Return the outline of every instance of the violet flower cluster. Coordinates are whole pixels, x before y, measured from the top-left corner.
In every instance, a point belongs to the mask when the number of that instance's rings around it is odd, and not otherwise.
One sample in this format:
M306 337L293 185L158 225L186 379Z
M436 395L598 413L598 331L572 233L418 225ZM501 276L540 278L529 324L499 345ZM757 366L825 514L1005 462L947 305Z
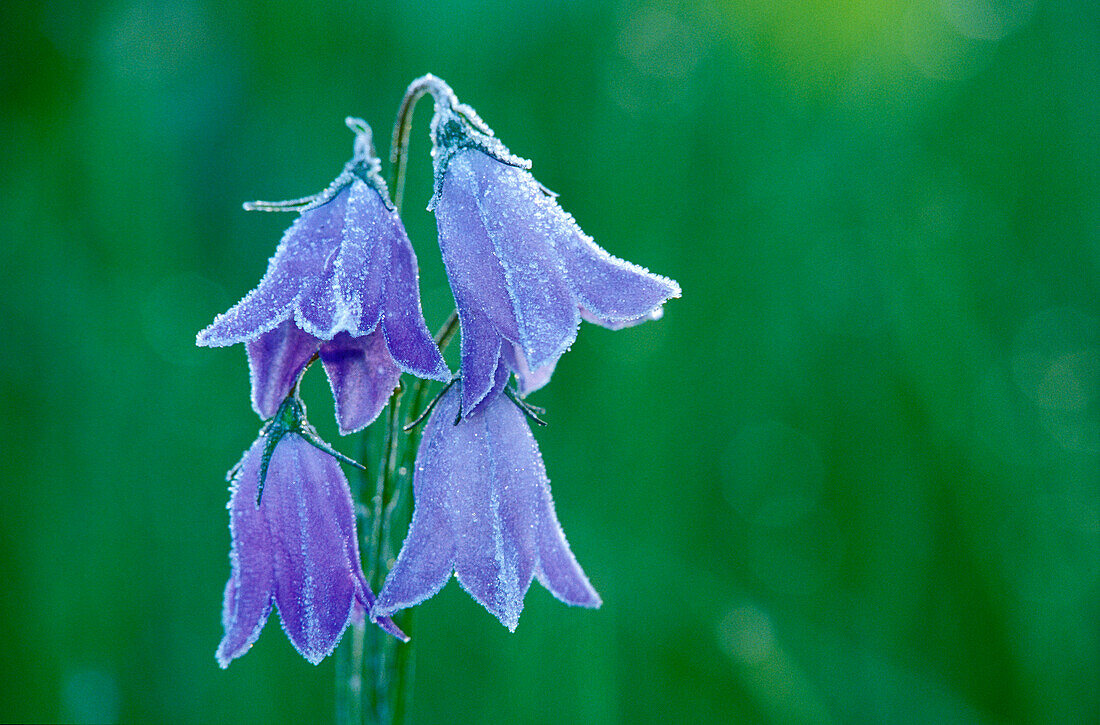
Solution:
M223 613L224 636L216 655L223 668L253 645L275 605L292 645L313 664L332 652L349 622L368 619L400 639L405 637L389 617L436 594L454 573L465 590L512 631L517 625L527 589L535 578L566 604L597 608L602 603L571 551L555 512L545 468L526 419L533 411L522 397L548 383L560 357L574 343L581 319L615 330L660 317L662 303L681 294L676 282L614 257L594 243L529 172L530 163L511 154L471 108L458 102L448 85L429 75L409 87L432 93L436 106L431 128L435 189L429 208L436 214L440 246L461 329L460 371L453 377L428 330L420 305L416 256L379 172L368 126L358 119L347 119L356 136L353 158L330 186L315 196L278 203L254 202L247 209L301 212L280 243L259 285L197 336L198 345L223 346L245 342L251 376L253 408L268 423L230 475L231 576L226 586ZM359 431L376 419L398 385L401 373L447 383L427 421L414 466L412 522L395 564L375 599L362 572L353 500L338 461L355 464L321 441L307 420L296 386L309 365L318 358L328 376L341 435Z

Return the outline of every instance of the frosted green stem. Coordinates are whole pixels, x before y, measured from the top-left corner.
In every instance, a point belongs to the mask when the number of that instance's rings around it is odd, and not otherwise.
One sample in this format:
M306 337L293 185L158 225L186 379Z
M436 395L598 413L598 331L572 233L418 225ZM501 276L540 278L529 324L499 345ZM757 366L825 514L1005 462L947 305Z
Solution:
M391 154L392 176L390 183L395 207L400 211L402 205L406 173L408 144L412 128L413 111L417 101L429 92L438 103L449 104L453 102L453 93L447 84L432 74L428 74L413 81L408 87L399 109L391 145Z

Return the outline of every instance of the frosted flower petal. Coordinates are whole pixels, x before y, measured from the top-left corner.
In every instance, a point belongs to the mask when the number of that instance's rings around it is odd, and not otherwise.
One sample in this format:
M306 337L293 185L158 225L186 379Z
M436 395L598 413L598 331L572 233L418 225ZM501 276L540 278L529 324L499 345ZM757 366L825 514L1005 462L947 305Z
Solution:
M353 506L346 479L336 460L296 433L283 433L270 457L261 498L259 492L261 464L268 436L263 434L244 455L233 480L230 510L232 576L226 586L223 614L225 633L216 657L223 668L254 644L275 603L283 626L293 646L314 665L332 652L354 614L369 610L374 603L360 565ZM404 637L388 619L373 620L395 636Z
M283 321L294 317L304 292L316 288L326 259L334 250L328 241L338 234L347 211L347 193L341 193L326 205L302 213L285 233L258 286L224 314L218 315L212 324L197 334L197 345L215 347L226 346L254 339Z
M659 317L663 302L680 295L680 287L672 280L608 254L581 231L572 216L562 210L555 196L542 187L528 171L529 163L510 154L472 110L460 104L447 86L434 78L436 106L432 130L436 177L435 192L430 207L436 212L441 250L462 326L463 415L470 415L493 387L492 380L498 358L504 360L517 377L521 394L537 389L548 381L559 358L573 344L582 318L615 330Z
M335 402L335 412L341 434L345 435L363 428L377 418L398 384L401 371L389 353L385 337L378 329L363 337L352 337L346 333L340 333L330 341L322 343L319 350L320 358L329 380Z
M266 419L272 417L294 384L302 369L317 350L319 341L287 320L273 329L246 343L251 382L253 408L261 418Z
M405 371L418 377L446 382L451 378L451 374L427 327L419 302L418 270L416 257L411 244L401 228L401 233L395 236L390 247L388 286L383 302L382 325L388 347L398 365Z
M552 360L541 367L534 370L528 368L527 361L521 350L517 350L515 343L505 343L502 348L502 360L507 366L510 371L514 371L517 380L518 392L523 396L541 388L548 383L553 373L557 360ZM582 308L581 313L583 318L585 312Z
M374 607L375 615L386 615L421 602L440 590L453 571L463 587L510 630L515 630L529 583L536 575L563 602L597 608L601 602L569 550L552 505L548 482L539 451L522 413L505 395L493 395L456 425L462 395L457 384L442 396L427 423L417 459L414 480L415 507L410 530Z
M338 404L338 418L343 433L357 430L374 420L362 410L375 410L373 392L386 386L395 368L423 378L446 381L452 377L426 326L420 304L416 258L401 221L392 207L384 184L377 173L378 161L370 152L369 129L360 120L348 119L357 134L354 157L328 189L312 198L284 203L253 203L252 208L301 210L299 218L287 229L258 286L197 336L197 344L215 347L247 342L252 373L254 407L262 417L270 417L293 384L303 365L326 344L326 350L347 349L349 343L336 343L337 337L366 338L377 332L379 338L359 343L360 349L371 351L371 367L326 365ZM373 379L354 383L348 375L369 369ZM371 403L364 408L352 411L353 400ZM341 406L340 389L349 397Z
M230 531L234 544L230 554L231 574L225 589L222 618L225 634L217 650L217 658L223 669L233 659L245 653L258 638L272 609L275 581L269 529L263 515L254 507L256 487L247 482L258 481L263 443L262 439L255 442L244 455L239 466L230 503ZM248 492L237 495L242 485L251 489L251 501Z

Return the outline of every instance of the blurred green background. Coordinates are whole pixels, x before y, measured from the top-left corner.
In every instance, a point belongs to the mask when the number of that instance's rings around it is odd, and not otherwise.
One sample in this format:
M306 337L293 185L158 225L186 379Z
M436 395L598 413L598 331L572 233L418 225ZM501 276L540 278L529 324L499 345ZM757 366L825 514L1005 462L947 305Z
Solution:
M0 717L2 721L321 722L333 711L333 661L315 668L296 655L273 618L253 651L222 673L214 661L229 543L223 475L257 433L242 349L195 349L194 334L257 282L289 216L243 213L242 200L297 197L323 189L352 153L344 116L362 115L385 141L406 83L426 71L447 79L607 250L679 280L685 292L660 321L614 334L587 324L549 386L531 399L549 409L550 426L537 432L566 534L606 605L596 612L564 608L536 583L514 636L452 584L418 610L415 716L419 722L1096 722L1100 715L1100 337L1097 283L1100 260L1100 28L1096 3L1016 0L608 2L5 3L0 11L0 239L10 255L0 269L4 362ZM441 324L451 304L426 204L431 186L426 101L416 117L405 220L421 261L423 304L431 327ZM311 372L305 394L320 432L349 453L355 442L337 439L322 375Z

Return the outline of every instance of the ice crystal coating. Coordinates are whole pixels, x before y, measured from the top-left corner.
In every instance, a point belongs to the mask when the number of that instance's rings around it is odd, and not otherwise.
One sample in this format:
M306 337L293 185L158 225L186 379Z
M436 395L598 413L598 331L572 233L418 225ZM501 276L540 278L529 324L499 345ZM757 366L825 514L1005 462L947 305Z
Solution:
M347 122L356 131L355 156L328 189L313 197L278 203L254 202L246 208L302 212L285 233L258 286L196 336L198 345L221 346L247 342L252 379L253 407L262 418L271 417L312 355L319 353L337 401L337 416L342 434L358 430L373 421L395 387L401 370L423 378L446 381L451 375L428 330L419 303L417 260L400 218L392 208L386 188L378 174L379 161L372 152L368 126L355 118Z
M414 478L414 514L406 540L373 608L374 615L387 615L417 604L439 592L453 572L465 590L513 632L516 627L530 583L535 577L563 603L594 608L602 603L572 553L557 518L541 456L522 413L506 395L496 395L475 412L458 421L461 382L442 395L428 421L417 457Z
M224 636L215 655L222 668L246 652L258 638L275 604L287 637L302 656L314 665L333 652L350 620L362 621L375 601L361 569L353 504L346 479L336 459L310 441L311 429L289 429L272 424L253 444L233 470L230 504L231 574L225 589L223 608ZM371 615L371 620L400 639L407 639L388 618Z
M516 375L522 395L540 387L548 381L558 359L575 340L581 318L614 330L660 317L662 303L681 294L677 282L610 255L581 230L571 215L560 208L555 196L538 183L527 170L529 163L512 155L469 107L459 104L448 87L436 78L439 87L433 91L436 103L432 134L437 187L430 206L436 214L441 251L461 322L462 414L471 415L494 387L496 369L502 359Z

